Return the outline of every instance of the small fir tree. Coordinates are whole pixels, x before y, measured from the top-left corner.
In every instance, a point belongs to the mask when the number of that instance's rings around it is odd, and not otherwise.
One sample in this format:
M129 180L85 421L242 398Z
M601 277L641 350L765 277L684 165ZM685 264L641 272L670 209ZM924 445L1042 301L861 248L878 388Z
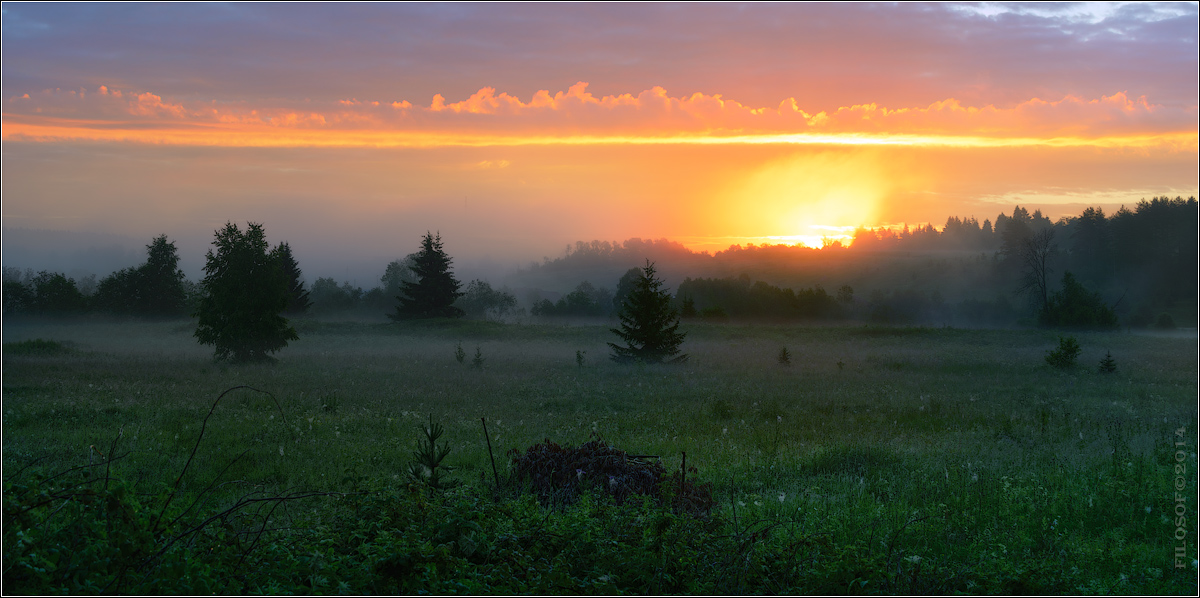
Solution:
M678 316L671 304L671 294L662 288L664 282L657 278L653 264L647 259L646 266L635 280L619 312L621 328L610 330L624 341L624 346L608 343L613 352L611 357L615 361L623 363L633 362L660 363L666 361L672 363L683 363L689 356L680 353L680 347L686 334L678 331L680 325Z
M398 304L396 312L388 316L394 320L445 317L461 317L465 312L452 304L464 293L459 291L461 284L454 277L450 270L451 259L443 250L440 236L427 232L422 241L422 248L413 258L414 264L411 268L417 278L417 282L403 281L401 294L397 296Z
M214 345L216 359L238 362L273 360L268 354L286 347L289 340L298 340L297 333L281 315L288 303L287 281L277 251L269 251L262 224L250 223L243 234L235 224L228 223L224 228L216 231L213 243L217 251L208 250L203 285L206 292L195 314L199 320L195 336L201 344Z
M777 359L779 365L784 366L791 366L791 356L789 352L786 347L783 347L779 353Z
M1107 351L1105 357L1100 361L1099 368L1099 372L1104 373L1115 373L1117 369L1116 361L1112 358L1110 351Z

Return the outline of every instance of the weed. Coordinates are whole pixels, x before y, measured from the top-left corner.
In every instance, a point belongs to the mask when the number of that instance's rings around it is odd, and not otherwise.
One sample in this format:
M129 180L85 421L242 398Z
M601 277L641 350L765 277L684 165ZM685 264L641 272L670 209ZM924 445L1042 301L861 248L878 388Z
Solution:
M474 356L472 360L472 368L477 369L482 369L484 365L485 360L482 355L481 349L477 346Z
M791 366L791 356L785 345L778 354L777 359L778 364L782 366Z
M328 413L336 413L341 403L340 399L336 391L330 391L326 392L322 392L319 396L319 400L322 411Z
M575 354L575 358L578 368L583 368L584 367L586 351L576 350Z
M732 418L732 407L728 402L719 399L713 403L710 409L711 414L718 420L728 420Z
M25 340L27 341L3 343L3 353L6 355L32 355L45 356L62 355L70 353L71 349L62 342L40 339Z
M460 364L464 364L466 354L460 341L456 346L455 351L455 355L456 361Z
M1081 349L1077 341L1072 335L1067 337L1060 337L1058 347L1052 351L1047 351L1045 358L1046 362L1052 366L1063 369L1073 368L1081 351Z

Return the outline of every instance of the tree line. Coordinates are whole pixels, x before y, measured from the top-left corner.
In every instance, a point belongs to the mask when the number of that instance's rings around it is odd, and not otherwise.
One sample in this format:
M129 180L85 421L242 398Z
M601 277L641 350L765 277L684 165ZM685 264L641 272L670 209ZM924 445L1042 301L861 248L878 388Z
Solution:
M456 297L443 314L498 319L524 313L537 317L615 317L639 271L628 264L648 258L680 279L671 303L683 317L814 319L848 318L884 323L948 322L1001 325L1022 321L1050 326L1144 326L1160 323L1170 307L1196 303L1197 200L1156 197L1108 215L1096 207L1057 222L1019 206L992 221L952 217L940 231L931 226L899 231L861 229L851 247L734 246L714 254L692 251L673 241L631 239L623 243L580 242L568 247L562 257L531 265L514 276L539 286L569 277L585 279L556 300L529 296L524 310L513 292L478 279L455 289ZM194 314L206 294L202 284L184 280L174 244L161 235L148 244L145 264L113 273L99 281L76 281L57 273L4 269L4 312L50 315L91 312L150 317L176 317ZM419 251L387 264L377 286L369 290L320 277L307 288L287 242L272 248L289 282L288 316L346 311L400 317L399 300L413 290L422 269L449 269L449 256L422 265L418 256L444 256L439 237L428 236ZM803 275L821 282L801 283Z

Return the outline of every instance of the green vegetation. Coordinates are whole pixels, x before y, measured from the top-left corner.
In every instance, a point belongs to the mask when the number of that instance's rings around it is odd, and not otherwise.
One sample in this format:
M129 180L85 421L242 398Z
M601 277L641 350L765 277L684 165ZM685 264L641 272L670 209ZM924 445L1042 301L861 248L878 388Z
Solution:
M450 271L451 258L444 252L440 236L429 232L423 237L421 250L412 256L411 270L417 281L411 282L406 280L401 282L401 291L395 313L388 315L394 320L400 321L409 319L432 318L450 318L463 316L465 311L453 305L464 293L459 291L460 284Z
M215 346L215 359L240 362L273 360L269 354L280 350L298 338L296 331L281 314L288 307L291 296L282 247L270 252L262 225L250 222L244 234L233 223L227 223L226 227L217 231L213 242L216 252L209 250L206 257L205 276L202 285L205 291L196 313L198 320L194 335L201 344Z
M303 334L276 365L216 363L191 337L191 322L4 322L4 588L11 593L720 593L1045 593L1196 594L1194 551L1175 569L1175 465L1183 463L1183 496L1196 496L1197 347L1194 335L1176 333L1079 332L1080 361L1095 364L1110 350L1122 359L1116 373L1045 368L1042 354L1058 337L1044 330L899 329L693 323L689 326L687 364L626 366L603 360L579 368L573 351L606 351L607 326L519 326L480 321L434 320L397 324L299 321ZM502 455L540 445L602 449L649 456L668 472L686 471L685 484L712 485L709 515L695 516L671 500L680 479L668 475L661 494L614 496L596 470L576 465L571 505L547 506ZM452 448L436 465L454 467L458 487L436 492L409 481L408 466L419 443ZM488 353L487 370L467 372L452 358L459 338ZM496 485L480 417L486 417L501 482ZM791 368L775 365L781 345L793 355ZM33 351L35 338L72 350ZM444 428L430 441L431 422Z
M1064 369L1068 369L1074 367L1079 355L1082 351L1076 338L1072 336L1059 338L1059 343L1056 349L1047 352L1045 359L1047 363L1057 368Z
M679 332L680 323L678 315L671 305L671 294L663 288L663 281L657 277L653 264L648 259L646 265L625 298L619 313L620 329L610 329L624 342L624 346L609 342L613 360L620 363L640 362L645 363L683 363L688 359L688 354L680 354L680 346L686 336L686 332Z

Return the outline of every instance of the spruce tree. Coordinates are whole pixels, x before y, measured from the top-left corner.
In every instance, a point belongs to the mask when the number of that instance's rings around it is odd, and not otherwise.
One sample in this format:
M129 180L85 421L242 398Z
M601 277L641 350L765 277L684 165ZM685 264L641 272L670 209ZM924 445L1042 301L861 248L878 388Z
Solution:
M141 304L135 310L146 315L165 317L184 315L186 307L186 296L183 285L184 274L178 266L179 258L177 250L173 242L168 241L166 235L159 235L147 247L148 261L138 269Z
M452 304L464 293L459 291L461 284L450 271L451 258L444 252L440 236L428 232L423 238L421 250L413 256L414 263L410 268L416 276L417 282L403 281L401 294L397 296L398 303L396 312L388 316L394 320L446 317L454 318L463 316L465 312Z
M611 357L614 361L625 363L638 361L649 363L683 363L689 356L680 353L680 347L686 334L678 331L680 325L678 315L672 306L670 293L662 288L664 282L657 278L653 264L648 259L645 266L635 280L621 307L619 314L621 329L610 329L624 341L625 346L608 343L613 352Z
M292 315L300 315L306 313L312 303L309 298L310 292L305 290L301 271L288 243L282 242L273 250L279 260L284 274L288 282L288 303L285 313Z

